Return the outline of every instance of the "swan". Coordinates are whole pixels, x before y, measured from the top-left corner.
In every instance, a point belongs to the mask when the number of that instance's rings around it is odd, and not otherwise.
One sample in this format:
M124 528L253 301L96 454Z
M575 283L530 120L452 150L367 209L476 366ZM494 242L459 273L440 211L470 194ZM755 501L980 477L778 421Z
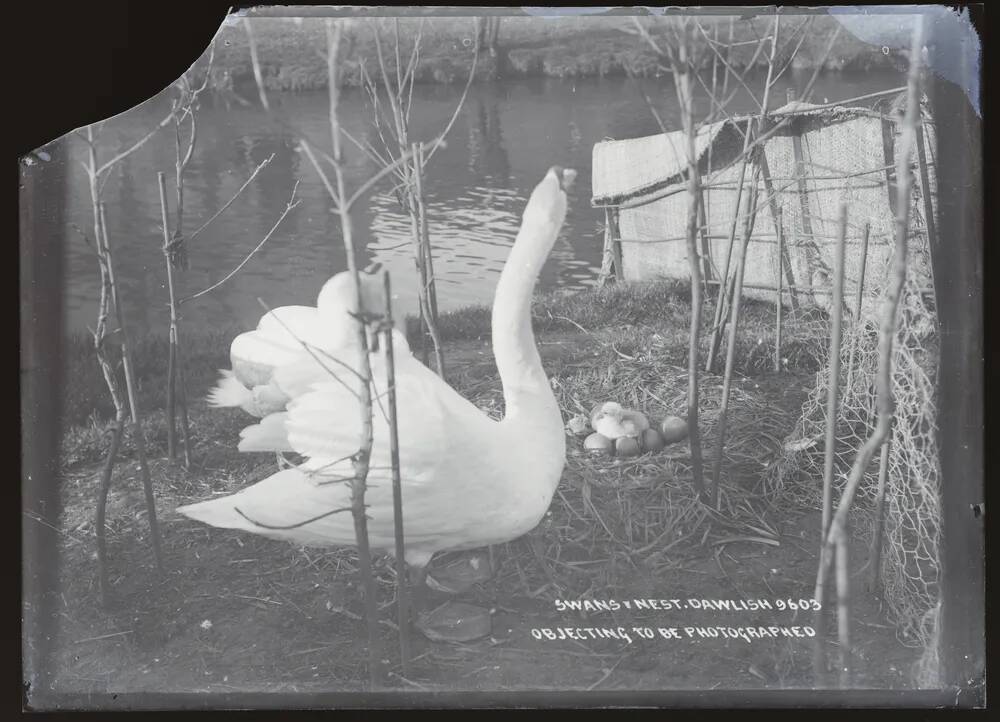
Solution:
M319 295L316 307L298 306L281 307L268 311L261 319L256 329L237 335L230 348L231 370L222 370L220 382L208 393L208 404L213 407L238 407L259 419L283 410L294 394L276 384L274 373L277 368L320 358L357 359L357 336L353 316L359 313L353 275L343 271L325 283ZM383 310L381 282L373 276L363 273L359 275L362 288L362 315L371 318ZM404 354L409 350L405 335L393 328L394 347ZM369 347L377 348L377 336L368 329ZM316 369L323 370L317 362Z
M540 360L531 325L531 302L536 279L561 229L567 210L566 192L576 172L553 166L532 192L523 214L522 223L497 285L492 312L492 346L503 389L505 417L494 421L415 358L405 345L396 355L396 382L404 522L404 557L416 585L424 586L427 564L437 552L466 550L510 541L527 533L543 519L564 470L566 448L562 415ZM357 452L360 438L359 377L338 363L320 369L315 358L283 356L258 378L259 384L290 397L282 409L269 413L241 433L240 451L293 450L306 458L302 464L279 472L234 494L177 508L180 514L215 527L238 529L307 546L354 546L355 534L350 508L351 456ZM371 549L394 554L393 506L387 418L376 408L373 416L374 438L366 496ZM320 346L349 345L347 330L357 328L346 322L312 339ZM370 354L375 397L385 393L385 356ZM334 286L328 295L341 301L327 304L321 294L317 313L343 313L342 287Z

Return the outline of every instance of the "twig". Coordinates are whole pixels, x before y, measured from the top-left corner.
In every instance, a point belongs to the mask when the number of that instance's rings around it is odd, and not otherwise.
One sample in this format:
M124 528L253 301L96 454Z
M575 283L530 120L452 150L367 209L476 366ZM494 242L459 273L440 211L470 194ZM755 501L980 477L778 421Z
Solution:
M727 416L733 370L735 363L739 316L748 248L753 229L757 200L757 188L759 177L759 165L751 181L748 197L741 253L735 275L732 302L732 314L723 383L722 397L719 412L713 471L711 501L713 507L719 508L721 482L721 468L725 446Z
M134 438L145 498L155 561L158 570L163 571L163 563L159 527L156 514L155 497L148 463L142 426L142 415L138 405L137 394L137 383L131 351L131 346L124 322L124 314L113 269L112 255L108 241L104 207L102 202L98 209L100 219L99 230L107 269L108 285L111 295L111 300L121 334L122 356L126 382L126 388L134 431Z
M391 472L392 477L397 599L397 613L402 671L405 676L409 676L411 652L409 616L409 601L410 597L407 580L405 557L403 507L399 444L394 350L393 345L393 331L391 284L389 272L385 271L384 278L385 312L383 342L388 396Z
M256 521L251 518L238 508L234 506L234 511L249 522L258 527L270 530L289 530L298 528L330 516L334 514L346 511L352 511L352 507L346 507L334 509L323 513L300 522L288 525L271 525Z
M271 228L256 247L235 267L224 278L207 288L181 300L179 303L185 303L205 295L216 289L225 283L238 273L251 259L269 240L287 215L296 207L301 203L301 199L295 200L297 189L300 181L296 181L290 198L284 210Z
M829 528L832 512L833 479L837 437L837 423L839 416L839 398L844 272L845 240L847 223L847 204L841 204L838 238L834 251L834 279L831 294L831 333L828 357L828 385L822 508L821 539L825 540ZM821 555L826 547L824 542L821 546Z
M228 201L213 214L203 225L185 238L188 242L192 241L199 235L224 212L228 209L256 177L258 173L274 159L275 155L273 153L258 165L244 183Z

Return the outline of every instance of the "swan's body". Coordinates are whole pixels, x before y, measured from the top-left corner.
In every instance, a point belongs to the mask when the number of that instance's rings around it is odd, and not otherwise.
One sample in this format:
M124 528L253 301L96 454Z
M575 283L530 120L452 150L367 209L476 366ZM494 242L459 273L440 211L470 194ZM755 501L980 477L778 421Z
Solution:
M573 177L553 168L531 194L516 241L498 284L492 315L494 354L504 390L506 414L502 421L492 420L411 355L404 341L396 344L396 379L406 563L421 571L437 551L468 549L513 540L534 528L548 508L565 464L565 440L562 416L543 369L531 329L530 304L536 278L567 213L564 183ZM241 451L292 450L307 458L299 467L282 471L233 495L179 508L182 514L217 527L236 528L305 545L352 546L356 540L350 511L352 456L361 445L359 378L339 364L320 365L310 355L294 354L257 379L270 393L288 396L287 404L241 432ZM393 514L388 421L377 405L373 415L374 437L366 497L369 539L373 549L394 552ZM314 339L320 346L354 350L354 355L340 360L357 367L357 343L351 344L347 330L357 333L354 323L332 324L327 336ZM337 276L325 286L318 303L318 314L334 313L346 296L335 293ZM376 396L386 394L384 355L370 354ZM294 528L273 529L297 524L336 509L345 510ZM263 406L279 398L253 388ZM219 392L219 400L232 400Z

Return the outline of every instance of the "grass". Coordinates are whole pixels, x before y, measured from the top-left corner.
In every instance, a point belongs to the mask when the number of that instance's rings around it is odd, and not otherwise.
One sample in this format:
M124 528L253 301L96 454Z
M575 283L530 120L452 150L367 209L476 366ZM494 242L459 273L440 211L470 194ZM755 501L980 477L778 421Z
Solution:
M493 637L480 643L447 646L416 639L414 674L396 686L429 690L493 689L700 688L716 683L734 687L809 687L809 645L776 640L716 649L698 641L655 645L604 640L559 644L533 639L530 628L564 626L573 620L554 612L555 599L808 597L815 572L818 520L804 510L769 508L755 487L794 425L825 348L826 324L819 314L792 317L785 328L789 363L780 374L769 370L774 311L769 305L749 302L741 326L738 374L733 384L720 513L699 503L692 488L687 443L675 444L657 456L605 460L584 454L578 439L569 439L566 469L547 517L528 537L495 548L494 576L468 593L469 600L495 609ZM305 550L251 535L203 527L169 512L180 504L236 491L274 471L273 457L235 452L237 431L250 420L239 410L208 410L202 398L218 367L225 367L229 333L187 339L194 468L169 466L163 458L162 339L145 339L137 347L154 480L161 514L167 571L159 575L152 569L141 493L129 445L116 468L108 517L113 605L102 609L96 584L92 517L98 464L106 441L103 391L83 341L70 343L76 388L66 418L91 420L68 424L63 443L61 592L65 603L57 639L57 685L77 691L321 691L357 689L364 676L364 625L358 624L357 561L353 549ZM610 398L643 410L653 419L684 413L689 289L683 284L664 282L539 296L533 312L540 353L566 418ZM469 308L441 315L451 384L488 414L502 415L502 391L488 343L488 308ZM859 623L870 624L858 649L861 681L872 687L907 685L903 672L914 653L901 648L872 600L862 596L854 610ZM701 376L703 449L713 450L721 390L719 375ZM376 564L386 655L393 656L393 571L390 563ZM584 626L679 626L696 622L689 614L649 616L621 613ZM798 624L768 619L761 624Z
M641 77L664 74L652 49L632 32L629 19L605 17L561 18L557 21L522 17L502 18L496 58L485 53L477 73L480 79L540 76L564 78L624 76L629 69ZM265 84L269 90L315 90L327 87L326 65L320 50L325 50L325 32L322 19L306 18L297 24L292 19L260 18L252 20ZM418 70L417 82L442 83L464 82L471 62L470 51L474 39L472 18L426 18ZM224 26L217 51L214 84L221 89L248 86L253 82L247 38L242 23ZM895 51L888 56L844 31L827 66L834 70L866 70L894 68L897 61ZM359 62L364 61L373 69L376 59L372 34L364 22L355 22L348 30L348 51L345 55L344 82L349 85L359 85ZM793 64L798 69L813 69L821 58L837 21L829 17L817 16ZM744 69L752 59L753 41L770 33L771 19L763 17L734 23L733 67ZM404 46L416 33L417 20L403 19L400 23ZM804 17L790 19L785 25L784 36L788 38ZM718 20L720 41L728 41L728 19ZM711 66L711 53L700 51L703 69ZM713 33L713 18L702 19L709 33ZM764 52L755 61L755 66L764 67ZM392 56L388 58L390 69L394 68ZM392 30L387 26L391 44Z

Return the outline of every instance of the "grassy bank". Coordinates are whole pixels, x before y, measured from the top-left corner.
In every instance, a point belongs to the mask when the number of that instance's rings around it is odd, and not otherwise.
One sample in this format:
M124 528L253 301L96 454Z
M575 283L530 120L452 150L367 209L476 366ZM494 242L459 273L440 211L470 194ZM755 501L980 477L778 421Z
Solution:
M629 68L639 76L656 76L664 73L648 44L632 32L631 19L618 17L529 18L503 17L500 24L495 54L484 53L476 73L480 79L534 77L570 78L624 76ZM326 88L325 33L322 19L255 18L252 22L265 84L271 90L312 90ZM425 18L417 82L449 83L463 82L467 76L475 34L473 18ZM217 48L215 86L227 89L240 88L253 82L248 41L242 23L224 26ZM843 31L827 65L833 70L869 70L894 68L897 59ZM344 83L358 85L360 62L366 62L370 71L378 66L371 29L363 22L354 22L348 31ZM744 69L752 59L757 67L765 67L764 53L753 60L754 41L769 34L772 20L764 17L734 22L732 60L733 67ZM815 16L792 66L801 69L813 69L823 56L837 21L827 16ZM714 34L717 24L720 43L729 41L729 19L704 18L707 33ZM419 21L402 19L399 26L404 48L409 49ZM792 17L783 22L782 38L790 38L807 16ZM712 56L700 35L702 67L711 68ZM789 59L797 39L776 60L782 64ZM394 67L390 51L389 64Z
M785 325L788 368L778 375L768 368L774 321L770 305L747 303L730 401L721 513L707 511L693 493L688 443L676 444L657 456L605 460L584 454L577 439L567 439L567 465L546 519L526 538L494 547L493 575L462 597L495 612L491 638L453 646L415 638L413 672L400 681L393 627L394 580L390 562L378 557L375 570L384 652L391 659L390 685L424 690L643 689L810 687L810 645L789 640L679 640L666 644L604 640L553 642L534 639L531 629L564 626L568 618L554 609L555 599L694 598L807 598L814 580L820 515L807 509L765 506L753 487L793 426L825 345L827 322L820 316L799 316ZM53 636L56 690L98 695L116 692L310 692L358 690L365 675L365 641L354 549L303 549L262 537L195 524L171 511L178 505L236 491L275 471L274 456L236 452L237 433L251 419L240 410L208 410L202 399L218 368L225 365L230 334L221 332L188 341L193 458L190 471L165 463L162 445L162 340L146 340L140 347L143 403L152 411L146 432L163 532L165 571L152 568L141 489L129 446L116 469L107 513L112 604L102 607L96 584L93 517L98 462L105 442L101 420L71 424L64 440L60 550L60 612ZM609 398L645 411L653 418L685 412L688 290L681 284L662 283L539 297L533 307L538 349L566 418ZM488 341L488 309L470 308L442 316L450 383L488 414L501 414L502 393ZM901 646L870 595L861 595L851 612L866 631L855 661L856 682L864 687L904 687L913 652ZM66 412L81 418L105 396L84 343L77 341L70 362L77 391ZM707 455L718 432L721 377L702 376L701 427ZM598 623L616 626L702 624L700 615L619 613ZM762 613L760 624L792 624ZM863 555L863 541L855 540L852 554Z

